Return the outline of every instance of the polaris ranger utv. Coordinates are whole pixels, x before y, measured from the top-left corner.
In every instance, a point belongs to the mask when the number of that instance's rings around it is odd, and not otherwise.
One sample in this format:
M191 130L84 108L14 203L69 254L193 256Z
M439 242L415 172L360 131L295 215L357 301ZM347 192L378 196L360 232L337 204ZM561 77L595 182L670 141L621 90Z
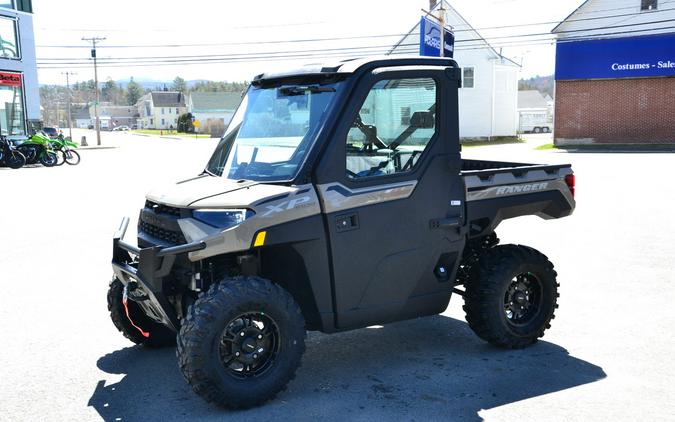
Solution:
M122 240L129 221L126 217L113 239L113 277L108 294L108 307L115 326L132 341L149 347L176 344L180 369L193 390L206 400L228 408L247 408L264 402L286 387L301 362L306 329L330 333L442 313L447 308L452 292L463 295L467 321L479 337L497 346L516 349L530 345L545 333L556 307L558 284L553 266L543 254L527 246L499 245L494 230L503 219L535 214L546 219L565 217L574 211L574 176L570 166L461 160L458 124L459 66L451 59L415 57L347 61L325 66L311 66L287 73L257 75L202 174L148 194L138 222L138 247Z

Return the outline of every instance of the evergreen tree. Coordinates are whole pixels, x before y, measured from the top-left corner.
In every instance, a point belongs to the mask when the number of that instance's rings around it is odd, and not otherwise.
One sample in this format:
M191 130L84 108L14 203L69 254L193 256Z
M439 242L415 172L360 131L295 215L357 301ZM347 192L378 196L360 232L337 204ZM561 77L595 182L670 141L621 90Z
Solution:
M127 104L130 105L135 105L144 93L143 88L137 83L133 80L132 76L128 85L127 86L126 94Z

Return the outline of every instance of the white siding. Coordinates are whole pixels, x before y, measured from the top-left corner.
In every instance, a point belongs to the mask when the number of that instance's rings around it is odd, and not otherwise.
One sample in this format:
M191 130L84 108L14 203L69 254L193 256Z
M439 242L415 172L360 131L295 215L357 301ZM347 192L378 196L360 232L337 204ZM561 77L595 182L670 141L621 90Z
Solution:
M519 67L514 63L500 57L486 42L482 48L472 49L462 49L459 42L454 57L460 67L474 67L474 88L461 88L459 94L459 114L460 138L489 138L495 136L516 136L518 116L517 111L517 92ZM454 9L446 1L446 22L448 26L462 29L462 32L456 32L456 40L481 38L479 32L468 30L472 26ZM419 25L399 43L406 47L396 47L390 54L419 54L419 48L406 45L419 43ZM499 82L501 88L496 90L495 81Z
M673 32L673 29L656 29L666 27L673 27L672 22L658 23L648 23L656 21L675 19L675 2L664 0L659 0L657 11L641 11L641 0L589 0L552 31L561 39L610 33L633 32L628 34L603 35L603 37L639 36ZM605 26L638 25L606 29ZM607 16L628 15L635 15L610 18ZM588 21L580 19L594 18ZM581 31L579 32L564 32L566 31Z

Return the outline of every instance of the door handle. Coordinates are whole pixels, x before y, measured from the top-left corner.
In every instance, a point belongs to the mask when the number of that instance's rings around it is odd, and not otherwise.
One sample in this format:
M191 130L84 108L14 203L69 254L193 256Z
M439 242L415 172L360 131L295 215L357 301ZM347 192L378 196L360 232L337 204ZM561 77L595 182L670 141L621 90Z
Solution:
M352 213L350 214L340 215L335 218L336 228L336 232L343 232L358 229L359 227L359 221L357 213Z
M445 218L441 219L435 219L430 221L430 229L459 229L461 224L459 218Z

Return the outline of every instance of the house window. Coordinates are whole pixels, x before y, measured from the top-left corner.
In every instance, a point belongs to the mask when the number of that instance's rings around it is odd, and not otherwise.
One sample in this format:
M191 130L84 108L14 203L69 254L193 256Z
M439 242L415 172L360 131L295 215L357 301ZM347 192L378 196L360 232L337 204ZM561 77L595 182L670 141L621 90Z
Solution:
M641 0L641 10L643 11L647 11L656 10L658 6L658 0Z
M161 125L164 126L165 124L165 119L162 118L161 121Z
M165 112L165 110L162 106L161 111L162 116Z
M16 59L20 58L18 43L18 39L16 27L16 19L0 16L0 57Z
M176 108L176 114L179 114L179 108Z
M473 67L464 67L462 73L463 78L463 82L462 87L465 88L474 88L475 86L475 68Z
M155 119L151 118L150 117L149 122L151 126L154 125L154 120Z
M401 107L401 125L410 125L411 109L412 108L405 106L407 107Z
M17 73L0 72L0 128L2 135L9 136L26 136L26 128L21 74Z
M0 8L14 9L14 2L11 0L0 0Z

